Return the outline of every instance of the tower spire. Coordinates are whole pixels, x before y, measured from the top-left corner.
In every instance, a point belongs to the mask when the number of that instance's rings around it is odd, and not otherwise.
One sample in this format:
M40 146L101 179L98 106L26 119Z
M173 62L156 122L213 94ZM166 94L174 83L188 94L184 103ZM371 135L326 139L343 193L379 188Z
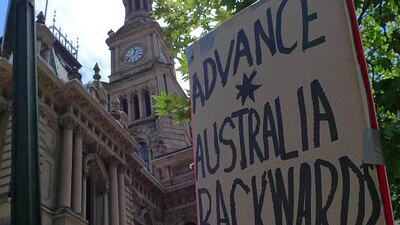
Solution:
M124 6L125 6L126 20L127 21L137 18L146 18L150 17L150 16L149 12L152 11L152 6L153 0L123 0Z

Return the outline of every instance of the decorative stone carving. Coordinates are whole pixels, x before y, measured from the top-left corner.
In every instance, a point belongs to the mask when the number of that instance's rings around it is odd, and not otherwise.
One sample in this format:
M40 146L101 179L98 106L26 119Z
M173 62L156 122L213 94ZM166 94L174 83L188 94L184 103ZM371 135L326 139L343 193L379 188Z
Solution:
M108 179L106 180L100 184L99 185L99 189L100 193L105 194L105 193L109 193L110 191L110 182Z
M78 125L77 127L76 125L75 131L76 132L74 132L77 137L81 137L82 138L86 133L85 127L84 129L82 126Z
M70 69L67 76L69 80L75 79L75 78L79 80L80 82L82 78L82 76L79 72L77 67L72 67L74 68Z
M84 179L88 179L86 178L90 177L90 170L88 165L84 165L83 171L82 175Z
M118 167L121 162L117 157L110 157L108 160L108 162L110 166L113 165L111 166L116 166L118 169Z
M46 127L42 129L46 130L45 131L45 135L43 135L43 139L45 146L45 150L52 154L54 154L57 146L57 132L53 127L49 126Z
M114 118L114 119L119 120L120 118L120 107L121 107L119 99L116 97L114 97L114 98L111 103L112 103L111 114Z
M159 154L164 154L166 152L167 148L165 144L164 145L164 141L159 141L157 148L157 152L161 153Z
M39 23L44 25L45 23L45 17L42 11L37 15L36 19L37 17L36 23Z
M2 96L0 94L0 113L3 112L4 112L8 111L9 107L8 101Z
M188 163L181 164L175 167L174 166L172 170L173 176L175 176L181 175L187 173L191 171L190 164L193 162L186 162Z
M128 171L128 167L125 165L121 163L120 165L119 163L118 170L119 172L124 174Z
M74 130L72 129L76 128L77 124L75 120L73 118L69 117L64 117L60 119L59 118L59 122L61 126L67 129L69 129Z
M99 65L98 67L98 63L96 63L93 69L95 72L94 76L93 74L93 79L95 80L99 80L101 79L101 75L99 74L100 70Z
M40 116L47 119L47 113L46 115L45 108L41 105L39 105L38 110Z
M195 205L193 206L186 207L182 209L179 209L170 213L167 213L165 216L165 221L176 221L182 218L185 218L191 216L195 216L196 214L196 207Z
M48 110L45 106L41 104L39 104L38 108L38 112L40 116L41 117L45 119L49 125L53 126L55 125L57 120L55 116L46 110Z

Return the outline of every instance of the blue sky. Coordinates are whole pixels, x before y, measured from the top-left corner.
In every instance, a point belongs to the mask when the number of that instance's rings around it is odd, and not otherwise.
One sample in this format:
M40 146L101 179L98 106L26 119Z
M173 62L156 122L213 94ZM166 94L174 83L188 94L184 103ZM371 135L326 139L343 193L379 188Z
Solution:
M6 17L8 5L9 0L0 0L0 36L3 36L4 30L5 19Z
M55 26L61 28L63 34L68 36L68 39L76 44L76 41L79 36L79 47L78 60L83 66L79 71L82 75L85 83L92 79L94 66L97 62L101 69L100 73L103 81L107 81L110 74L110 52L108 47L105 42L108 37L107 32L111 29L116 31L124 24L125 14L123 0L48 0L48 5L46 23L47 27L53 25L54 12L56 9ZM0 35L2 32L2 24L4 21L6 9L5 4L10 0L0 0ZM35 7L36 15L41 11L45 12L46 0L35 0ZM184 89L189 89L188 83L180 82Z

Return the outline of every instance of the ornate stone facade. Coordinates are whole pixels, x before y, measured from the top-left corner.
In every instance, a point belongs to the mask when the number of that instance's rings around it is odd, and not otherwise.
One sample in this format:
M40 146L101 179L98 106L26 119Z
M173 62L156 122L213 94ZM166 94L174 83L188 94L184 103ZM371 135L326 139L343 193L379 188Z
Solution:
M185 95L176 80L173 64L173 60L160 36L161 28L149 15L152 5L152 0L123 0L126 10L126 22L117 32L110 31L107 43L110 47L112 71L109 83L101 82L101 73L99 65L95 64L93 80L83 86L79 72L80 64L72 54L68 56L68 52L41 19L37 23L37 63L39 94L39 145L42 211L43 225L67 225L71 224L110 225L192 225L196 223L196 212L193 173L188 166L193 162L190 132L188 125L175 125L169 118L159 117L154 114L152 95L164 91L181 96ZM10 224L11 135L12 131L11 101L12 97L12 65L9 60L0 57L0 225Z

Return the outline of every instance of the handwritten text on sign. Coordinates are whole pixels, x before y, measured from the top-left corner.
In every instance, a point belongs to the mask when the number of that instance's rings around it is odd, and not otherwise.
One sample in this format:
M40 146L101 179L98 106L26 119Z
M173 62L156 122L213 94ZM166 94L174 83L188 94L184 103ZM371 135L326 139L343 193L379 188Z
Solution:
M330 0L319 1L313 0L273 0L261 2L243 11L208 35L207 40L201 40L193 45L190 66L192 98L198 212L198 223L202 225L233 224L383 224L381 205L374 167L362 163L362 133L368 125L364 108L362 90L360 86L346 13L344 1Z

